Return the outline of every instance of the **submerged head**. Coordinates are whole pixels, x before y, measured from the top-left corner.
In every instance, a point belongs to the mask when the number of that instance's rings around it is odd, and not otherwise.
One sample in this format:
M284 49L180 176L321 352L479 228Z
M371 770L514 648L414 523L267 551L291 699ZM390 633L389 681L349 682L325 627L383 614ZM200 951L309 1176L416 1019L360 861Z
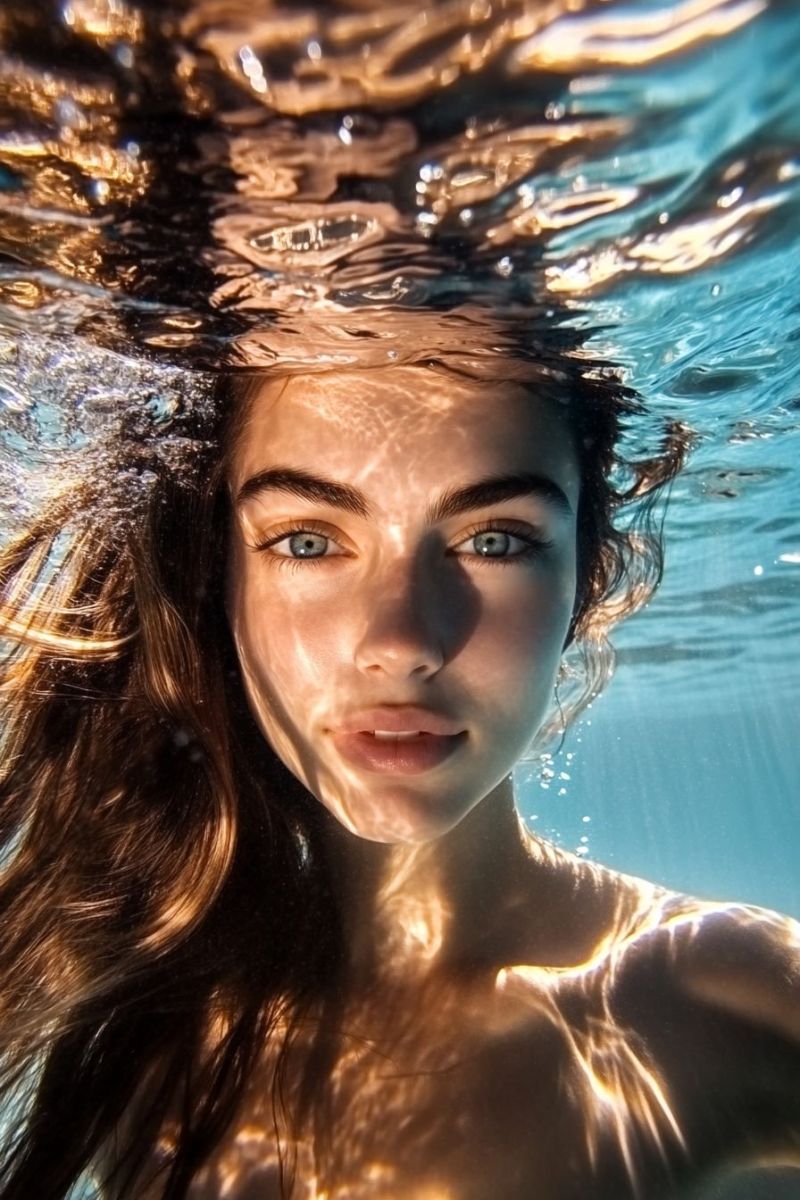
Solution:
M229 482L232 505L227 582L227 608L249 703L261 729L283 762L348 830L364 838L388 842L429 840L450 830L507 775L546 716L576 601L576 519L580 488L579 468L565 409L511 381L493 386L411 365L391 368L266 380L253 393L232 454ZM412 732L434 726L413 741L378 740L372 730L391 731L407 705L427 711L404 714ZM324 491L314 478L336 484L337 492Z
M563 697L568 712L600 683L608 628L649 595L661 571L658 541L649 536L647 504L638 506L640 521L621 531L615 523L619 506L656 490L681 464L680 438L647 464L625 464L617 448L623 418L640 407L634 396L598 366L555 349L546 360L516 357L494 347L483 356L461 353L356 369L227 377L208 402L189 404L165 434L132 410L102 474L64 492L2 556L3 627L15 646L9 659L6 734L14 761L25 761L30 737L43 764L82 741L98 797L122 793L140 797L125 810L152 848L152 869L167 896L153 944L193 921L227 876L235 855L263 835L276 838L296 867L313 862L314 826L327 813L358 837L387 842L426 842L448 832L505 779L546 720L564 647L587 660L589 686ZM381 747L370 733L391 728L407 706L407 727L443 738ZM32 712L57 712L58 736L37 734ZM165 873L162 837L170 843L173 867ZM621 491L619 468L633 481ZM377 754L397 756L390 770Z

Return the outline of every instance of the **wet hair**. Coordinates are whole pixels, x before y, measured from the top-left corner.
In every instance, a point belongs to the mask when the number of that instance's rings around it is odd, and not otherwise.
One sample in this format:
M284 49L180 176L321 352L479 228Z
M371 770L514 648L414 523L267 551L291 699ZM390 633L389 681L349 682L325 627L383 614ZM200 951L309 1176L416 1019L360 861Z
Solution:
M274 1046L273 1109L278 1133L302 1119L319 1065L318 1045L305 1061L299 1098L289 1092L287 1065L300 1029L322 1027L339 979L342 939L315 802L270 749L248 710L222 602L228 511L226 472L253 380L228 378L213 404L186 415L182 432L193 447L176 467L157 452L158 432L131 418L117 442L112 470L53 501L0 556L0 629L5 639L2 674L0 1021L4 1132L0 1185L2 1200L62 1200L84 1171L104 1160L115 1196L133 1195L149 1162L165 1200L180 1200L232 1121L266 1044ZM663 563L653 502L679 467L687 439L674 427L648 462L624 464L617 447L623 422L640 411L640 401L614 378L579 362L539 374L531 394L550 388L554 402L566 404L581 472L577 594L569 648L589 665L579 695L598 689L609 663L605 649L610 626L653 594ZM454 361L428 360L430 370L472 370ZM621 515L634 507L638 515L623 525Z

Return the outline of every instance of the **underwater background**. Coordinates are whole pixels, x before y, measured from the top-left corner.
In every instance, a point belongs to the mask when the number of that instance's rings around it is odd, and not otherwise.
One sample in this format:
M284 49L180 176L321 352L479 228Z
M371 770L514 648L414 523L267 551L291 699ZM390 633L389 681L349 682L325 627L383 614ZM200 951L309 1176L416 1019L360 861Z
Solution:
M404 361L419 353L420 312L441 314L441 353L484 341L500 315L517 324L532 356L564 352L635 387L647 408L625 434L631 457L656 456L668 430L681 428L691 447L686 468L673 484L664 521L666 564L663 586L646 608L614 631L617 667L609 686L551 750L521 763L515 773L521 810L537 832L597 861L704 897L748 901L800 916L800 388L800 8L791 0L472 0L278 4L220 0L162 4L103 0L7 1L0 11L0 520L9 535L55 492L102 464L110 440L146 425L174 463L191 452L173 421L210 394L213 372ZM724 1195L752 1200L799 1194L768 1173Z

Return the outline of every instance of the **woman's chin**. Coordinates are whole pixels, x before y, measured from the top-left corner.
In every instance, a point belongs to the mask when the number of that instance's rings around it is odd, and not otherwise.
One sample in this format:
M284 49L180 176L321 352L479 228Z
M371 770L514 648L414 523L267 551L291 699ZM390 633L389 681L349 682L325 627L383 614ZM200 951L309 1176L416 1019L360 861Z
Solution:
M350 803L345 812L340 805L322 801L338 822L354 836L372 842L399 845L420 845L435 841L449 833L465 817L471 806L463 803L449 804L423 797L407 796L364 798L362 803Z

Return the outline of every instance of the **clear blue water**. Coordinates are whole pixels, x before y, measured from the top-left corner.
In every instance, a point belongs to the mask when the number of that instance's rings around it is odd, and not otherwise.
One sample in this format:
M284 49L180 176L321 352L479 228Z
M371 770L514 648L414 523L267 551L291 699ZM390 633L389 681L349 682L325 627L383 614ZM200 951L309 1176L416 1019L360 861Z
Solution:
M590 104L606 111L609 97L665 117L653 148L631 149L628 169L662 185L679 163L678 179L649 208L669 213L689 209L720 175L720 164L774 159L771 184L760 189L746 169L729 193L771 206L760 230L733 254L720 253L695 270L617 278L589 307L608 327L591 340L630 366L631 378L654 405L687 421L700 435L688 469L674 487L666 521L667 563L664 584L650 607L616 632L619 659L616 679L565 741L544 780L521 765L517 775L525 812L564 844L624 869L708 896L738 897L794 913L800 912L800 880L796 852L800 830L798 699L800 692L800 421L796 282L800 255L797 201L798 101L798 14L793 6L769 6L753 24L676 66L610 79L590 93Z

